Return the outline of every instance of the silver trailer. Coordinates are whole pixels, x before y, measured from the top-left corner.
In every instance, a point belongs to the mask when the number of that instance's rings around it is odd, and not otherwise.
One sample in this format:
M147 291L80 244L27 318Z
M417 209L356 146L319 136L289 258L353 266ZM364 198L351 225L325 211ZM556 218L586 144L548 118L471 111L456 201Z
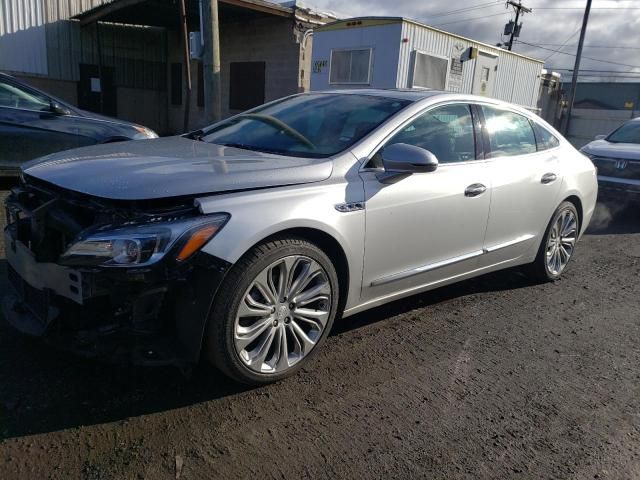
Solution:
M408 19L397 17L362 17L337 21L315 29L311 78L311 90L366 87L381 88L430 88L460 93L468 93L490 97L514 103L530 109L536 109L543 61L443 31Z

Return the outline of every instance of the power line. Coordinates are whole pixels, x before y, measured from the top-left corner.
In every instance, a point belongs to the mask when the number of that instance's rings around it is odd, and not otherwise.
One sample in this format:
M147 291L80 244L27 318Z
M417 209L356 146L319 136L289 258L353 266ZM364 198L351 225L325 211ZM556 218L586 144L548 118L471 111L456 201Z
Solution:
M539 10L584 10L584 7L535 7L536 12ZM592 7L591 10L640 10L640 7Z
M547 49L552 51L553 53L552 54L547 56L544 60L545 63L552 57L557 53L561 52L560 51L565 45L568 42L580 31L579 27L575 32L571 34L559 48L555 50ZM519 41L522 43L526 43L527 42Z
M629 67L632 68L640 68L640 65L634 65L611 61L609 60L604 60L586 56L583 56L583 58L598 62ZM567 52L563 52L558 50L554 50L538 45L533 44L520 40L519 39L519 43L521 43L533 47L553 52L565 55L576 57L576 54Z
M486 15L478 17L468 18L450 22L440 24L432 25L435 27L447 25L457 23L483 19L493 17L500 16L504 14L504 12L499 13L491 15Z
M586 69L581 69L580 72L604 73L621 74L640 75L640 72L615 70L608 70ZM548 67L547 70L560 70L573 72L573 67Z
M494 1L467 7L465 8L461 8L454 10L444 12L432 14L426 14L427 17L432 18L453 15L453 14L465 12L478 9L489 8L497 6L502 6L502 2L499 0L494 0Z
M591 45L584 45L584 48L612 49L621 49L636 50L640 50L640 47L620 46L615 45L611 46ZM559 46L561 47L574 48L578 46L574 44L570 45L559 44L545 43L536 43L536 45L541 46Z

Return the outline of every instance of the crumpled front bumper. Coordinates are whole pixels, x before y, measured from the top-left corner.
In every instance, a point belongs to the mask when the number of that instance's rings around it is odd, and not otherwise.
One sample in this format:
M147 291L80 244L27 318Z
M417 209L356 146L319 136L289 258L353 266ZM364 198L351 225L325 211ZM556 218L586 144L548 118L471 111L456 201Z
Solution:
M120 363L143 365L174 365L183 366L196 363L199 359L206 323L215 294L231 264L201 252L180 267L172 269L159 265L151 269L99 269L75 270L52 263L38 263L27 247L15 239L10 225L5 230L5 246L8 264L9 287L2 299L2 310L5 320L13 327L24 334L39 337L56 347L84 356Z

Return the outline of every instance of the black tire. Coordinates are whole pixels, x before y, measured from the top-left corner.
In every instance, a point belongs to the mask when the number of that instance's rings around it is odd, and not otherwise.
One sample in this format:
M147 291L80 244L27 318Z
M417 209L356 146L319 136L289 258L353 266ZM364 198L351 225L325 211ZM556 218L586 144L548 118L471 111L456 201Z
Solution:
M546 259L546 252L553 225L557 222L560 216L567 211L571 211L576 219L576 231L580 232L579 216L576 208L574 204L568 201L564 201L555 211L546 229L536 257L533 263L529 265L528 274L534 279L541 282L552 282L560 279L566 268L575 254L575 244L571 255L566 265L561 272L557 273L552 272L548 267ZM576 240L578 234L576 232Z
M250 250L234 265L221 286L208 320L205 341L205 354L209 362L225 374L239 382L251 385L261 385L275 382L292 375L312 360L330 331L336 315L339 302L338 280L336 270L330 258L316 245L304 239L293 237L285 237L260 244ZM309 257L319 263L326 273L331 289L331 303L329 317L321 336L308 354L294 365L280 373L259 373L252 370L242 362L233 342L236 312L248 289L258 274L270 265L280 259L292 255L303 255Z

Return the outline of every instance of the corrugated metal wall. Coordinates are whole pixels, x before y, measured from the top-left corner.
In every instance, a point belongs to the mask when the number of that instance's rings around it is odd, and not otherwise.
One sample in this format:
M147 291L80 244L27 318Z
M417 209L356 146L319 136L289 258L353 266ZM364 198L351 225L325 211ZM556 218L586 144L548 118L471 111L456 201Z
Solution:
M43 75L47 75L47 67L44 4L44 0L0 0L0 70L17 71Z
M56 80L78 81L80 63L98 65L96 24L80 28L79 22L70 20L73 16L105 3L111 3L112 0L0 0L0 69L21 73L40 74ZM102 65L114 68L116 86L137 88L166 89L166 33L164 29L106 24L100 24L100 33L102 44Z
M535 107L537 102L537 95L542 67L542 62L506 52L506 51L459 37L414 23L405 21L402 30L402 39L409 40L401 43L399 61L397 87L409 87L412 57L411 52L417 50L432 54L451 58L455 57L454 51L464 48L475 47L498 56L498 65L493 97L527 107ZM462 77L460 86L449 90L472 94L475 60L468 60L462 63Z

